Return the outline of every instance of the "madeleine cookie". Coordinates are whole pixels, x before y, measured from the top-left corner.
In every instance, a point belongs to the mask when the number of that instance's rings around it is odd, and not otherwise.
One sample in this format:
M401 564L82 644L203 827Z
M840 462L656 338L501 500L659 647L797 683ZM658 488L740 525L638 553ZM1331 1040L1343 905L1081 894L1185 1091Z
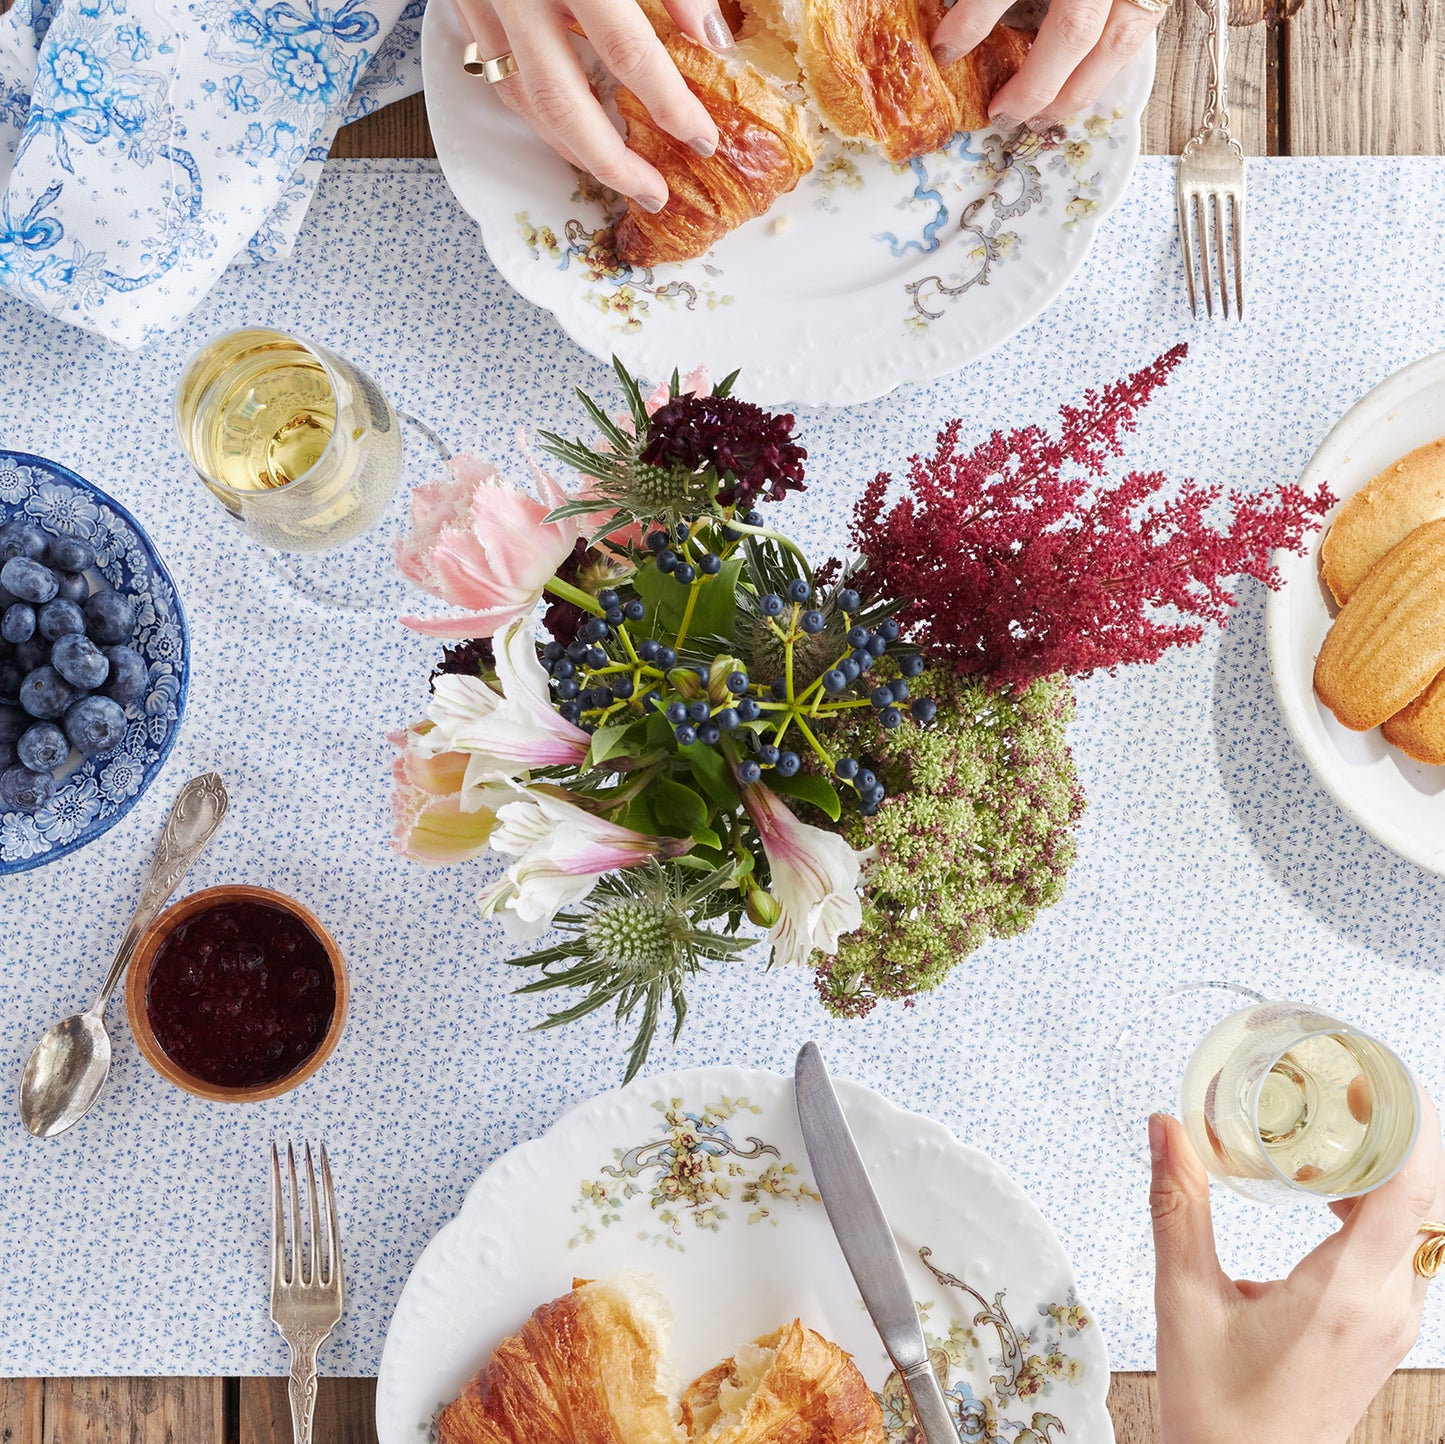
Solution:
M1445 437L1421 446L1379 473L1343 505L1320 547L1320 572L1338 604L1344 605L1376 563L1415 528L1445 516Z
M1384 723L1382 730L1386 740L1415 760L1428 765L1445 765L1445 672L1441 672L1421 695Z
M1445 667L1445 518L1418 527L1385 554L1349 597L1326 637L1314 669L1314 691L1345 727L1364 732L1380 725L1418 698Z

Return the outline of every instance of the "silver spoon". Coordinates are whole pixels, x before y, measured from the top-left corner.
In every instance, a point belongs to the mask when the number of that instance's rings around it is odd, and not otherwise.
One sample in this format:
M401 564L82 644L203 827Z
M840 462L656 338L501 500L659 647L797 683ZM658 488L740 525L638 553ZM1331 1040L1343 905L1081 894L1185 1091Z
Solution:
M92 1106L105 1084L111 1061L111 1043L103 1023L106 1006L142 936L169 899L187 870L208 844L225 815L229 799L220 775L210 772L186 782L170 811L134 914L94 1003L84 1012L59 1021L39 1041L28 1060L20 1085L20 1114L25 1127L36 1137L54 1137L72 1127Z

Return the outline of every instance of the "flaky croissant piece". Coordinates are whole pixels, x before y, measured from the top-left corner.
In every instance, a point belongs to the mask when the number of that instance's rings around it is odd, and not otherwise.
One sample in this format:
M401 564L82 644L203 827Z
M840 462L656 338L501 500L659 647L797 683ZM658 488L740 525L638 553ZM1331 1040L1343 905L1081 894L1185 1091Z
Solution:
M725 234L766 211L810 170L816 155L816 129L764 74L744 58L724 59L682 35L658 0L642 0L643 7L688 85L713 117L721 139L715 155L702 159L689 146L657 127L643 105L626 88L618 90L617 105L626 126L628 146L659 169L669 185L669 201L656 216L632 202L614 228L614 248L619 259L642 268L701 255Z
M443 1411L438 1421L440 1444L686 1444L686 1437L675 1421L665 1354L666 1335L665 1308L655 1291L634 1275L621 1275L616 1279L584 1285L534 1311L520 1330L502 1341L457 1399Z
M759 1340L693 1381L683 1396L682 1417L693 1444L885 1444L881 1404L844 1350L796 1320Z

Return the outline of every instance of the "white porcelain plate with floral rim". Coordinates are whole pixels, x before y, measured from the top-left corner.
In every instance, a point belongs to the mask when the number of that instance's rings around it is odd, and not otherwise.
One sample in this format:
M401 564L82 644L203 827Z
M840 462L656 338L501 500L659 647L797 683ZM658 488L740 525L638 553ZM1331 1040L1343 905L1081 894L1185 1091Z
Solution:
M402 1292L383 1349L377 1397L379 1444L414 1444L436 1438L434 1419L503 1338L518 1329L535 1307L570 1290L574 1278L601 1278L629 1266L654 1276L674 1312L671 1359L686 1380L732 1355L740 1345L796 1317L852 1352L868 1383L881 1396L889 1444L912 1441L911 1417L816 1194L794 1109L792 1080L768 1072L712 1068L647 1079L579 1105L543 1136L500 1157L473 1185L459 1214L427 1245ZM860 1085L839 1082L839 1097L897 1239L964 1444L1111 1444L1113 1433L1105 1402L1110 1377L1101 1332L1077 1297L1069 1262L1044 1217L1000 1167L934 1121L902 1110Z
M1286 584L1267 601L1266 626L1269 657L1281 710L1296 743L1315 776L1351 818L1384 845L1428 871L1445 877L1445 768L1418 764L1385 742L1379 730L1359 734L1343 727L1313 693L1313 670L1317 656L1338 609L1319 574L1318 557L1323 537L1339 509L1338 504L1314 536L1304 557L1278 552L1274 559ZM1445 351L1422 358L1386 379L1352 407L1324 439L1302 475L1300 484L1311 493L1325 482L1341 504L1389 464L1445 432Z
M831 142L812 172L767 214L729 234L702 258L649 270L625 268L610 252L606 234L622 203L568 166L461 66L464 37L452 5L427 6L421 46L428 115L442 170L461 204L480 226L487 253L504 278L526 298L550 310L576 343L602 360L616 353L632 372L654 381L702 363L719 376L741 367L739 393L762 404L844 405L872 399L904 382L932 380L986 354L1047 308L1087 256L1098 222L1122 195L1140 149L1140 119L1154 80L1153 43L1113 82L1098 106L1041 137L1024 132L1006 148L997 131L961 132L945 149L901 167L864 150Z

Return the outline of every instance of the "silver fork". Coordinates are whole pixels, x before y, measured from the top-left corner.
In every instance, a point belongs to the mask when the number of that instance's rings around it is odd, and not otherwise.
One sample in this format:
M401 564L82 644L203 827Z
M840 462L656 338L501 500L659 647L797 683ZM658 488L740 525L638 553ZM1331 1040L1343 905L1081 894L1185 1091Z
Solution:
M343 1278L340 1234L329 1162L324 1144L319 1145L320 1170L319 1184L310 1143L305 1144L305 1168L309 1201L309 1248L305 1247L294 1148L287 1142L287 1173L289 1184L289 1245L282 1173L277 1147L272 1143L271 1156L273 1194L271 1318L290 1348L291 1366L287 1385L295 1444L312 1444L312 1429L317 1389L317 1353L339 1319L343 1308ZM324 1243L321 1218L325 1217Z
M1186 145L1179 160L1176 184L1180 237L1192 313L1197 317L1196 257L1208 316L1213 315L1209 230L1212 222L1215 277L1224 318L1230 317L1225 231L1231 231L1236 315L1242 320L1244 307L1245 163L1242 147L1230 134L1227 98L1228 0L1203 0L1209 19L1209 84L1204 122L1198 133ZM1197 243L1191 245L1191 220Z

